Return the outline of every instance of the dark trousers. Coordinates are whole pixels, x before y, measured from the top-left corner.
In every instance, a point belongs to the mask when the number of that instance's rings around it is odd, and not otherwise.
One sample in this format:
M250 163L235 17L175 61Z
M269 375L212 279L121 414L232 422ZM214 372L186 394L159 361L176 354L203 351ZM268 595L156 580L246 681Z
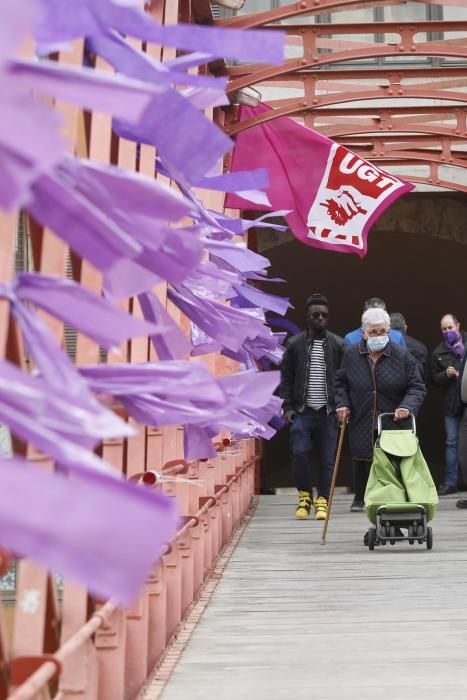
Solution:
M466 485L467 483L467 408L465 408L460 422L459 439L459 444L458 448L459 452L459 460L462 472L463 478Z
M292 464L295 483L297 490L312 492L310 465L311 450L316 444L319 449L320 458L318 474L318 495L328 499L334 464L337 438L337 419L335 414L327 415L325 407L317 411L307 407L302 414L297 414L290 428L290 441L292 457Z
M355 499L359 501L363 501L372 462L365 460L357 459L353 458L353 479L355 494Z

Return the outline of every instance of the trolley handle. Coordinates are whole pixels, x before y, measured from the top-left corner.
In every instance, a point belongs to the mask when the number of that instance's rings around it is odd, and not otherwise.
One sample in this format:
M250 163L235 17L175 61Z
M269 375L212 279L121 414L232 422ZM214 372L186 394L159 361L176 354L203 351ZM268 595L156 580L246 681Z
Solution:
M378 414L377 421L377 427L378 437L380 436L382 428L382 418L386 416L394 416L396 412L386 412L384 413ZM409 413L409 417L411 418L412 424L412 431L415 435L416 433L416 424L415 417L413 413Z

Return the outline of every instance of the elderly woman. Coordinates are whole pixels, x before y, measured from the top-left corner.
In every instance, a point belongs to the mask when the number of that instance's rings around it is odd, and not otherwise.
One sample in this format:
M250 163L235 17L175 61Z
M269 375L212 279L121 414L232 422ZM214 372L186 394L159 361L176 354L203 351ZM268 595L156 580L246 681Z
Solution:
M349 421L350 447L354 462L354 475L355 497L350 511L364 511L364 495L373 456L373 450L378 413L395 412L394 420L399 421L408 417L410 413L417 414L426 394L426 388L413 358L407 350L389 340L390 318L386 311L380 308L369 308L362 316L363 339L359 343L348 347L344 354L342 364L336 375L335 386L336 411L340 422Z

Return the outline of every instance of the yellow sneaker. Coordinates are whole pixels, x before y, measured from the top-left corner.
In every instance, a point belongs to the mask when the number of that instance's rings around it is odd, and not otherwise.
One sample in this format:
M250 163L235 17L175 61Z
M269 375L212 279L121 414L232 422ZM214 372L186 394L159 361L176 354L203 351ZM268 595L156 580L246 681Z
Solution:
M314 504L315 512L315 520L325 520L326 518L328 508L328 504L326 499L320 496L316 500Z
M309 517L311 509L312 503L312 496L309 492L305 491L299 491L299 502L295 514L297 519L305 519Z

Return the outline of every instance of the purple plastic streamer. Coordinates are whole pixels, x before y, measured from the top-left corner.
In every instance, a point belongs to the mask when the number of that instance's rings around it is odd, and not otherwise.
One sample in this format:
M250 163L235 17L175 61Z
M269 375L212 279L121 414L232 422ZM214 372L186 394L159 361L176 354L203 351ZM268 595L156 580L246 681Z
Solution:
M270 32L262 30L241 31L233 29L201 26L194 24L160 25L138 8L110 0L42 0L45 13L36 31L36 38L39 43L59 42L82 36L88 37L103 29L110 27L124 35L136 37L149 42L173 47L187 51L201 51L215 57L225 57L245 61L256 61L280 64L284 59L285 34L278 32Z
M178 521L174 499L170 499L158 492L95 474L82 478L69 479L59 474L42 470L20 458L0 460L0 527L2 544L16 555L27 557L89 588L91 593L103 599L111 598L120 604L127 605L133 602L151 569L160 557L162 545L171 541L177 529Z
M170 316L156 295L150 292L146 292L137 296L145 319L159 325L164 329L159 332L151 335L151 340L155 350L160 360L178 359L190 353L191 345L181 329Z
M97 343L108 348L113 347L130 338L149 335L157 331L157 326L153 323L140 319L114 307L111 303L89 291L82 286L71 280L32 273L19 273L12 288L18 299L33 303L57 318L93 339Z

